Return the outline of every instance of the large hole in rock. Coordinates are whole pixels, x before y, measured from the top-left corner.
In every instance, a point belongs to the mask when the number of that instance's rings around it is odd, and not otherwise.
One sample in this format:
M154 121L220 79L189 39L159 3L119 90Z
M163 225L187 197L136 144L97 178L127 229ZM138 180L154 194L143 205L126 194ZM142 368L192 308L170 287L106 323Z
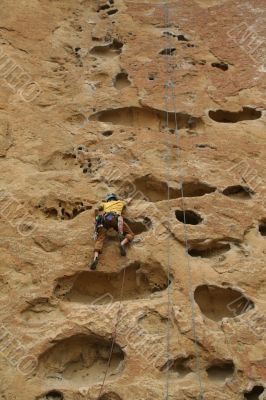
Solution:
M257 400L261 399L259 397L264 391L264 387L259 385L257 385L253 387L253 389L249 392L245 392L244 397L244 399L249 400Z
M58 279L55 291L56 296L69 301L96 304L105 304L114 301L120 300L122 280L124 276L123 296L123 300L134 300L149 297L151 293L161 291L167 288L168 284L167 276L160 264L156 263L152 264L144 264L134 263L117 273L105 273L98 271L93 272L89 271L82 272L69 277Z
M240 292L231 288L226 288L210 285L201 285L196 288L194 294L194 298L200 309L203 314L207 317L215 321L219 321L226 317L229 318L233 318L246 312L253 308L254 308L254 303L246 297Z
M130 185L124 185L123 190L123 194L130 197L145 199L148 201L153 202L168 200L168 186L166 182L161 181L157 179L151 175L148 175L138 178ZM214 192L216 188L200 182L184 182L183 185L183 193L184 197L195 197L202 196ZM173 199L182 197L182 193L181 189L177 188L169 187L169 199Z
M120 90L127 87L131 84L128 78L128 74L126 72L122 72L117 74L114 80L114 85L116 89Z
M166 182L160 181L151 175L147 175L136 179L133 183L134 184L129 186L129 190L126 185L123 189L125 193L133 196L136 198L144 199L148 201L153 202L163 201L168 199L168 186ZM172 199L180 197L180 190L175 188L169 187L169 198Z
M120 125L133 127L138 128L149 128L155 130L164 130L166 127L166 113L161 110L133 107L124 107L126 108L109 109L101 111L91 115L90 119L100 121L100 122L111 123L115 125ZM175 120L175 113L169 112L168 115L168 129L175 129L177 120L177 125L179 129L183 128L187 128L189 126L189 122L192 118L193 120L194 127L200 126L202 123L201 119L190 115L181 113L177 113Z
M120 396L114 392L108 392L104 394L98 399L101 400L122 400Z
M93 383L102 381L106 371L110 354L111 342L97 336L91 335L78 334L62 340L58 342L47 350L40 356L37 373L38 377L58 381L66 380L74 384L81 385ZM119 374L123 368L124 353L118 345L114 344L112 356L107 375L109 377Z
M203 220L203 218L197 213L191 210L184 210L186 211L180 210L176 210L175 213L177 220L185 224L195 225L200 224Z
M231 249L230 244L226 243L222 243L216 242L211 244L207 247L201 248L191 248L188 250L188 254L193 257L211 258L215 257L220 256L227 252Z
M230 186L223 190L223 194L234 199L243 199L243 200L247 199L251 199L253 192L251 189L245 186L237 185L233 186Z
M216 187L211 186L201 182L193 181L191 182L184 182L183 185L183 193L184 197L198 197L206 195L204 194L209 194L214 192L216 191Z
M246 120L255 120L261 118L262 114L262 112L253 108L249 107L243 107L242 111L236 112L232 112L223 110L209 111L209 114L210 118L217 122L224 123L235 123Z
M225 361L227 362L222 361L218 361L213 363L213 365L208 368L207 369L208 378L212 381L216 383L224 383L225 379L230 378L233 376L235 368L234 365L235 364L231 361Z
M172 374L176 375L177 378L184 378L188 373L192 372L191 365L193 362L193 357L191 356L189 357L181 357L173 360L169 360L161 369L162 372L166 372L168 371Z
M64 397L62 393L56 390L52 390L48 392L43 396L38 398L38 400L64 400Z
M116 39L112 39L114 40L110 43L102 45L95 46L90 50L90 54L91 54L98 57L113 57L118 55L121 53L123 45L124 44Z
M125 221L129 226L135 235L138 235L146 232L152 227L152 223L150 219L147 217L144 218L139 220L135 220L126 218L124 218Z
M266 236L266 219L262 221L261 221L259 225L259 231L262 236Z

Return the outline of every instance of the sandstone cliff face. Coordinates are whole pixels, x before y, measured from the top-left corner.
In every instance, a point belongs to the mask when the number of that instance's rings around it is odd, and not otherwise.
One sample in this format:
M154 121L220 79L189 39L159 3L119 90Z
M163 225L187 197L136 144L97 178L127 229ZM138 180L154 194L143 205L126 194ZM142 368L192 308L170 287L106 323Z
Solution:
M157 0L33 0L21 1L3 0L1 4L0 90L0 222L1 232L0 275L1 281L0 400L96 400L199 399L239 400L263 398L266 374L265 355L265 256L266 252L265 155L265 2L261 0L201 0L169 1L168 6ZM112 191L135 198L126 215L136 235L125 259L120 257L116 235L110 234L96 272L89 271L88 266L93 250L93 209L106 193ZM112 343L112 359L108 363Z

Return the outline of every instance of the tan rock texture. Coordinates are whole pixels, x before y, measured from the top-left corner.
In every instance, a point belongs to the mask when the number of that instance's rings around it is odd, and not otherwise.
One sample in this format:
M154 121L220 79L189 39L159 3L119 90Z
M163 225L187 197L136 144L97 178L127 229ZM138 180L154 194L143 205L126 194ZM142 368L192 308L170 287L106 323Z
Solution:
M182 400L201 399L234 400L266 398L265 305L266 205L265 148L265 0L190 0L162 2L158 0L2 0L0 20L0 249L1 314L0 335L0 400ZM96 272L89 271L88 265L92 257L94 209L108 191L135 198L125 214L136 235L125 257L120 257L116 233L110 233Z

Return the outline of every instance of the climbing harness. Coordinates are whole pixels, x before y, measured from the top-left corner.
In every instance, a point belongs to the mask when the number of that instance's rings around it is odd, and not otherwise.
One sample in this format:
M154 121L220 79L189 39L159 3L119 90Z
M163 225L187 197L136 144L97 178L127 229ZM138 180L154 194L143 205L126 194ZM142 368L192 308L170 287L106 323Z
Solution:
M192 285L192 274L188 252L189 248L188 243L188 230L186 220L185 205L182 176L180 177L181 195L181 201L184 223L184 235L185 251L188 276L189 297L191 306L191 316L193 340L195 355L195 367L197 375L199 387L199 393L198 400L204 400L204 390L200 370L200 358L196 328L195 307ZM165 96L166 126L169 130L169 118L168 99L172 99L172 104L174 111L174 119L176 143L177 155L178 157L178 148L179 136L177 120L177 114L175 97L175 84L174 79L172 79L173 68L176 68L168 60L166 63L166 78L165 87L166 91ZM167 305L168 314L166 338L167 341L166 346L167 361L166 365L170 365L171 360L170 351L170 341L171 337L170 326L170 316L173 305L173 301L171 291L171 286L169 283L168 288L168 307ZM164 4L164 18L165 16L164 24L165 28L170 27L169 2L166 0ZM166 383L165 400L169 400L170 376L170 369L168 366L167 370ZM168 239L167 243L168 265L167 267L168 283L170 282L170 243ZM165 35L170 43L166 46L169 51L166 58L170 59L172 46L171 45L171 35ZM170 193L169 182L168 185L168 196L167 194L168 202L170 199ZM170 179L170 169L169 171L169 181Z
M108 212L101 215L96 216L95 220L94 233L94 238L97 238L98 233L99 229L103 227L107 229L111 228L115 228L117 225L117 230L119 234L119 239L122 240L123 238L123 230L124 220L122 216L114 212Z

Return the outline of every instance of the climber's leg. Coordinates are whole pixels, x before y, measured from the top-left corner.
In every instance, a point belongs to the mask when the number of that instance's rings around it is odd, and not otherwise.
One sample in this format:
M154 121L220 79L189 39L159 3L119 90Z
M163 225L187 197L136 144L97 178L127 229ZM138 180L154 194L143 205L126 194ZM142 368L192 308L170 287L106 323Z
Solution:
M106 237L106 232L107 232L106 228L102 227L98 229L96 242L95 243L94 254L94 258L90 266L91 269L94 270L96 269L99 257L99 253L101 253L103 247L104 241Z
M122 241L124 237L123 232L123 228L124 220L122 216L120 216L122 215L118 216L118 229L119 237L120 241Z
M129 227L127 223L124 222L123 225L123 234L125 237L120 244L120 254L123 256L127 255L126 254L126 250L125 248L126 244L127 244L132 241L134 237L134 233L132 231Z

